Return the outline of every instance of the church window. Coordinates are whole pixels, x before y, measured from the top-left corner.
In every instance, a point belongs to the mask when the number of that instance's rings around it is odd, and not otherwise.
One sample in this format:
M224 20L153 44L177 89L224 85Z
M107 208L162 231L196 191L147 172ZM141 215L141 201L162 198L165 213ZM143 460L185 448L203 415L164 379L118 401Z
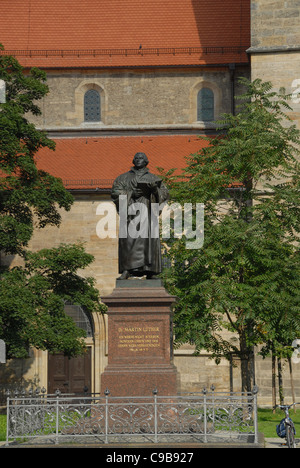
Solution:
M97 122L101 121L101 102L100 95L98 91L93 89L90 89L85 93L84 98L84 118L85 122Z
M197 99L197 120L200 121L213 121L214 119L214 94L212 90L208 88L203 88L198 92Z
M85 331L88 338L93 336L93 328L91 318L90 316L84 308L79 305L75 305L69 302L65 302L64 310L66 314L67 315L73 319L77 327Z

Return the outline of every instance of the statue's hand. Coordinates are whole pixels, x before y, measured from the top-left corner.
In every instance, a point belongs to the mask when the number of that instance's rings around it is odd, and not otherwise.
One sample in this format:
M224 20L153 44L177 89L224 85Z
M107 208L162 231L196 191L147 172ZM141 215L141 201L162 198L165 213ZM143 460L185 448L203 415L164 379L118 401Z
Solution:
M158 187L156 183L154 182L152 182L148 184L149 187L152 193L156 193L158 191Z
M140 188L136 188L132 193L132 197L135 199L140 198L143 194L142 190Z

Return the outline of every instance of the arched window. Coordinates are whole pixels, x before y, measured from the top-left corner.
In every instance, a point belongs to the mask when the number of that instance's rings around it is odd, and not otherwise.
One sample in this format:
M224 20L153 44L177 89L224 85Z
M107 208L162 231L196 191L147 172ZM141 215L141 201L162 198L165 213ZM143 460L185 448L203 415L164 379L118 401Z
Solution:
M200 121L213 121L214 119L214 94L212 90L208 88L203 88L198 92L197 99L197 120Z
M93 337L93 328L91 318L89 314L82 307L78 305L75 305L69 302L66 302L64 308L65 313L74 320L75 323L78 328L83 329L86 333L86 335L89 339L89 337Z
M90 89L85 93L84 98L84 120L87 122L97 122L101 121L101 102L100 95L98 91L93 89Z

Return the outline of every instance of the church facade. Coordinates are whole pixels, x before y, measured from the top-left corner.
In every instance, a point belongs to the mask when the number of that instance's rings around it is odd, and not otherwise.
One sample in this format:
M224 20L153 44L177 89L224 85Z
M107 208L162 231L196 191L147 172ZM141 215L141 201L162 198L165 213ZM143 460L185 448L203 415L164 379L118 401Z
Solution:
M135 152L144 152L149 158L149 169L154 172L160 167L167 169L184 167L184 157L199 150L204 143L198 137L216 134L215 120L225 112L236 112L234 97L242 92L238 79L242 76L274 81L276 87L283 85L289 90L300 88L300 47L299 26L300 4L294 1L244 0L174 0L141 2L136 0L85 1L53 0L50 4L43 0L3 0L1 4L1 41L7 53L14 55L26 69L35 65L45 70L50 91L41 103L42 115L31 119L37 127L45 130L56 143L56 151L41 150L37 157L37 166L62 179L66 187L74 195L75 201L71 211L63 213L61 228L48 227L34 234L29 247L34 250L80 241L84 242L87 251L95 256L95 261L84 274L94 277L102 296L112 293L118 273L118 240L112 236L101 240L97 234L98 206L103 201L110 203L112 182L120 174L130 169ZM85 357L69 360L63 356L48 356L47 352L32 349L29 360L8 363L15 378L45 387L50 393L57 388L67 392L87 390L98 393L100 389L100 377L107 363L107 318L94 314L88 318L80 306L69 305L67 312L86 329L88 352ZM177 386L182 391L198 391L213 384L219 391L240 390L239 366L233 358L231 363L225 360L217 367L206 353L194 357L190 345L175 351L174 360L180 379ZM267 404L270 393L270 365L257 359L257 383L263 387L262 402ZM295 97L293 118L300 123L299 100ZM5 258L6 262L13 266L19 262L18 258ZM269 376L265 378L265 367L269 365Z

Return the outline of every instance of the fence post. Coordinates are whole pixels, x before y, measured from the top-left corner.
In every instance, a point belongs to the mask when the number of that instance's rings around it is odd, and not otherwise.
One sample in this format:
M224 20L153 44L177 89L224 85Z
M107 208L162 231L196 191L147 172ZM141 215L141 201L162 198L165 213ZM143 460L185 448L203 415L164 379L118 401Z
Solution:
M157 397L158 391L156 388L153 390L154 400L154 438L156 444L158 441L158 428L157 411Z
M254 443L258 443L258 424L257 405L257 401L258 387L255 385L253 388L252 392L253 396L253 402L254 420L254 430L255 432Z
M212 420L213 430L215 427L215 398L214 393L215 387L212 383L211 387L212 397L212 409L213 413L212 416Z
M56 435L55 444L58 445L59 443L58 435L59 429L59 397L61 392L58 388L55 393L56 393Z
M6 444L4 445L8 446L9 432L10 414L10 392L8 389L7 394L7 418L6 435Z
M108 444L108 398L110 393L108 389L106 389L104 393L105 395L105 444Z
M204 402L203 400L204 417L204 443L207 443L207 404L206 395L207 391L205 387L203 390Z

